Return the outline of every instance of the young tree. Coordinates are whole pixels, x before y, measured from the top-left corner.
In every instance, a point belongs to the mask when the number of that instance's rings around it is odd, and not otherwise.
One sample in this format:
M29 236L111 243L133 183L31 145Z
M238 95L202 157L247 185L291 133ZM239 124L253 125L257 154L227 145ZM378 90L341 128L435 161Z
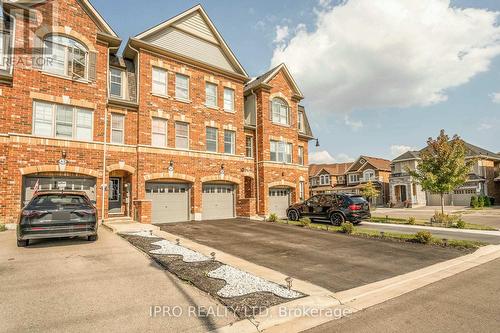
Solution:
M362 190L361 193L369 202L370 203L373 198L377 198L378 197L380 193L376 188L371 181L369 181Z
M443 129L440 134L436 139L429 138L427 142L427 146L420 155L421 160L414 171L406 169L410 175L421 185L424 190L440 194L441 200L441 211L444 215L444 193L452 191L466 182L468 175L474 162L472 159L465 160L466 151L465 142L456 135L450 140Z

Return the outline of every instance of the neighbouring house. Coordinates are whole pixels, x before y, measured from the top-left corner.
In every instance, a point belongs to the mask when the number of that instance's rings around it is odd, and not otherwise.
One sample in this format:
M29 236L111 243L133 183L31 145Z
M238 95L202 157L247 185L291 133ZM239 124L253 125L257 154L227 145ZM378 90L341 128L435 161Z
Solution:
M87 0L25 2L2 2L3 9L0 50L3 60L13 57L15 61L6 61L0 67L0 218L7 223L15 223L21 208L32 196L36 189L68 189L85 191L96 204L101 218L126 217L145 223L244 217L274 213L282 216L289 204L308 197L308 143L313 137L304 107L299 104L303 96L297 84L283 63L252 81L202 7L198 5L129 39L120 55L121 39Z
M309 170L310 185L311 194L326 193L348 193L361 194L363 189L370 181L380 193L378 197L372 199L372 204L381 206L387 204L389 199L389 190L390 160L367 156L360 156L358 159L351 163L317 164L310 165Z
M466 150L466 158L476 160L472 168L467 181L464 185L456 189L451 193L445 194L444 199L445 205L469 206L471 197L480 195L489 196L495 198L495 203L498 204L500 199L500 179L499 175L500 163L500 155L465 142ZM394 159L391 164L390 191L390 197L391 205L395 207L436 206L440 206L441 202L440 194L423 191L419 184L415 183L407 170L415 170L420 160L421 151L409 151Z

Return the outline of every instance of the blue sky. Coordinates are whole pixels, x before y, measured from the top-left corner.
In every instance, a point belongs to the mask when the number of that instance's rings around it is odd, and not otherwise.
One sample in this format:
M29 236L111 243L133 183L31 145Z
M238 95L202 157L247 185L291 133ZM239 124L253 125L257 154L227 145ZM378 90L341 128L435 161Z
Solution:
M473 63L481 65L487 57L488 70L483 68L471 74L460 64L450 67L449 72L457 71L457 81L465 81L455 86L438 68L419 77L413 73L399 77L398 72L392 73L387 80L398 81L400 85L416 91L403 102L394 97L380 101L376 97L395 87L373 84L373 78L359 81L363 85L355 99L366 99L366 103L361 103L338 93L332 94L330 98L320 102L312 82L317 80L328 89L345 88L347 82L357 82L353 75L364 77L371 69L370 65L360 66L359 71L347 70L342 82L319 77L306 77L299 67L303 58L294 55L301 44L300 38L293 39L303 29L303 34L314 33L317 27L318 12L323 12L328 25L338 17L333 11L338 11L337 2L319 1L263 1L241 2L225 0L201 1L201 3L250 76L256 76L267 70L275 61L284 61L293 65L292 72L297 72L296 78L307 98L302 102L306 106L314 133L320 140L322 146L318 149L311 145L313 156L322 161L342 161L362 154L392 159L395 153L405 147L422 148L428 136L436 136L442 127L450 134L456 133L469 142L496 152L500 152L500 104L493 104L491 94L500 91L500 56L485 56ZM121 0L119 6L112 0L92 0L93 4L125 42L129 36L133 36L195 5L200 1L176 1L142 0L140 10L136 0ZM452 2L452 8L477 8L490 11L500 11L500 0L457 0ZM447 81L434 90L447 97L445 101L428 103L432 91L420 92L421 87L411 80L421 80L421 84L430 85L434 82ZM446 67L446 51L436 52L437 67ZM373 50L365 54L356 49L356 56L365 63L370 63ZM460 40L460 47L477 46L472 39ZM277 41L277 26L286 27L287 32ZM450 12L448 24L462 24L454 18L455 12ZM412 49L413 45L396 42L403 50ZM456 39L452 32L443 31L443 36L452 40ZM422 62L425 56L413 60L410 54L408 64ZM485 41L492 36L498 36L492 27L491 34L483 36ZM352 8L345 6L345 17L352 13ZM421 36L432 45L432 35ZM328 52L321 54L322 60L328 60ZM387 27L390 35L399 33ZM370 89L372 96L367 98L366 89ZM357 90L355 86L349 88L351 94ZM284 51L277 56L275 52L280 48ZM427 20L426 13L422 13L422 19ZM361 20L355 24L362 25L366 22ZM416 27L409 27L407 31L414 31ZM352 66L352 61L341 65ZM308 52L317 52L312 46ZM399 52L396 48L391 48L391 52ZM372 66L381 66L379 61ZM471 28L470 35L476 34ZM337 54L332 59L343 56ZM475 67L470 62L466 66ZM463 36L470 32L465 30ZM405 0L408 4L413 0ZM413 8L411 12L419 12ZM337 75L333 70L332 76Z

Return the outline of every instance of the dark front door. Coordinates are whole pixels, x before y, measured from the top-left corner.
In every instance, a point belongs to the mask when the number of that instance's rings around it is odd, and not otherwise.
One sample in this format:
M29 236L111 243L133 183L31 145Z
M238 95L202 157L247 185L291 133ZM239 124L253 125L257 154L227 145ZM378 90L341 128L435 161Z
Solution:
M121 201L122 197L121 178L115 177L110 177L110 181L108 195L108 207L109 213L121 213L122 199Z

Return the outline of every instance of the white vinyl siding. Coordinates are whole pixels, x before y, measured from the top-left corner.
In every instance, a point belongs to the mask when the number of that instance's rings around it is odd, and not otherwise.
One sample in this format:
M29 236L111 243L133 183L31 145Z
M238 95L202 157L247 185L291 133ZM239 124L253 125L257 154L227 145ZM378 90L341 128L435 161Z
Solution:
M206 100L205 102L206 106L211 107L217 107L217 85L212 83L206 82Z
M55 104L43 102L35 102L33 116L33 134L43 136L82 140L83 141L92 141L93 137L92 129L93 123L93 112L90 110L78 108L72 106Z
M185 149L189 149L189 125L188 123L176 122L175 127L175 140L176 148Z
M277 141L271 140L270 145L270 157L271 161L273 161L291 164L292 162L292 145L293 144L280 141Z
M124 71L119 69L114 68L110 68L110 95L113 97L123 98L123 75Z
M224 132L224 152L227 154L235 154L235 133L234 131L226 130Z
M167 145L167 122L165 119L157 118L153 118L152 121L152 145L156 147L166 147Z
M272 101L272 115L271 119L273 123L275 123L283 125L289 125L289 108L286 102L283 100L279 98L274 98Z
M185 100L189 100L189 77L185 75L180 74L176 74L175 91L175 97L178 99Z
M113 113L111 115L111 142L114 143L123 144L124 142L124 122L125 116L121 114L117 114Z
M217 152L218 148L218 128L208 127L206 129L206 150L212 152Z
M224 109L225 111L234 112L234 90L229 88L224 88Z
M168 80L168 75L166 70L160 68L154 67L152 69L152 90L153 94L156 94L164 96L169 95L167 94Z

